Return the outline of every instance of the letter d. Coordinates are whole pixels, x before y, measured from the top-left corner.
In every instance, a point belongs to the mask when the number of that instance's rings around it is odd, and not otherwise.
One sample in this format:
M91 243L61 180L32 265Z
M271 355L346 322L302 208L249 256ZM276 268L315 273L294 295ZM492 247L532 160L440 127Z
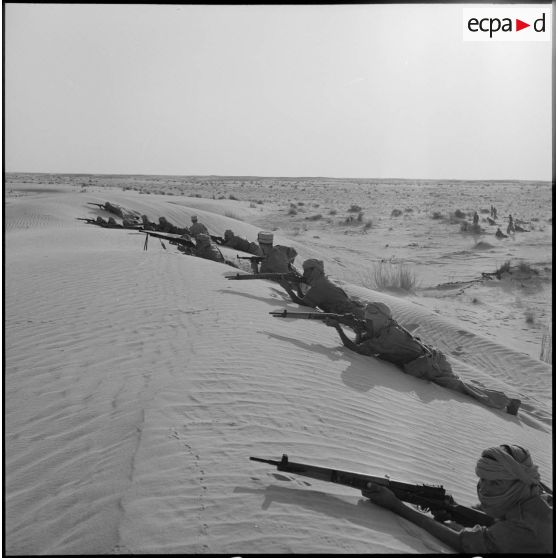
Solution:
M545 32L545 13L543 13L541 18L535 20L533 27L536 32ZM538 25L541 21L542 23L542 29L541 27L539 30Z

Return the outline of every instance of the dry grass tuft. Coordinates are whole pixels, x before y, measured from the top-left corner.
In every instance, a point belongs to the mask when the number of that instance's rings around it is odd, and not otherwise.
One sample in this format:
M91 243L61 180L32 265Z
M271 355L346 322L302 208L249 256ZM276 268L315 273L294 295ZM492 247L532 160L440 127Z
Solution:
M372 269L361 278L361 284L366 287L381 291L388 290L392 290L408 292L413 292L418 285L418 281L415 272L404 263L394 264L390 262L381 262L374 265Z

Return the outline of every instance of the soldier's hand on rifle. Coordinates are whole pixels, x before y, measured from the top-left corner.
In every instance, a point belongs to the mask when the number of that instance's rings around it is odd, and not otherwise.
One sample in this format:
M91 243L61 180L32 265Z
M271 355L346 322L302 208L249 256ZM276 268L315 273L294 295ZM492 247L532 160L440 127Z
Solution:
M404 503L389 489L380 485L373 484L368 488L361 490L363 496L370 499L373 503L394 511L400 510Z

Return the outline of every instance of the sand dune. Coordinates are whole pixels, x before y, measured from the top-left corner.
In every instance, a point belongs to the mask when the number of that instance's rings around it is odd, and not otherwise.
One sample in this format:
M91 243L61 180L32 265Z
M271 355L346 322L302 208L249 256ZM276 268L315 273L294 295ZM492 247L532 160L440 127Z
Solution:
M299 310L276 284L266 281L226 281L232 267L188 256L153 242L143 251L144 235L132 231L103 229L74 220L99 213L85 202L111 201L156 218L163 215L181 225L195 212L215 235L230 227L252 239L257 227L226 216L229 210L248 219L251 208L237 209L230 201L181 199L114 191L105 196L71 192L29 193L6 200L5 339L5 435L6 549L8 554L195 553L446 553L450 549L419 529L364 500L356 490L278 472L270 466L249 461L250 455L278 459L286 452L291 459L413 482L444 485L462 505L476 503L474 465L482 448L508 441L529 447L547 484L553 476L551 367L483 337L446 316L440 316L408 300L345 284L353 296L387 302L402 324L420 324L417 334L447 352L460 375L525 399L529 406L515 417L487 408L469 397L408 376L386 362L352 353L342 346L334 330L314 321L277 319L268 314L275 309ZM278 234L278 242L297 246L300 255L320 255L320 251Z

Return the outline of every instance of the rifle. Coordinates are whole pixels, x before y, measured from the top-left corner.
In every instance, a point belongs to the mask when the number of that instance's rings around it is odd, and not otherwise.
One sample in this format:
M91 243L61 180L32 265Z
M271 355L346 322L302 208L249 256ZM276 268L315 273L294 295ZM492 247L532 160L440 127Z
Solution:
M268 273L246 274L238 274L226 276L227 279L232 280L243 280L262 279L266 279L280 281L305 282L302 276L297 275L293 273Z
M261 462L276 466L278 471L292 473L324 481L345 485L362 491L370 488L374 485L379 485L388 488L401 500L416 506L423 511L429 511L437 521L441 522L450 519L466 527L477 525L489 526L495 521L492 517L479 510L456 504L451 495L447 494L443 486L418 485L395 481L385 478L316 466L301 463L289 462L287 454L283 454L281 461L250 457L250 460Z
M101 204L93 202L85 202L88 204L97 206L102 209L105 209L105 204Z
M125 227L122 225L115 222L113 223L102 220L103 221L98 221L93 219L87 218L75 218L78 220L86 221L87 223L92 224L106 228L132 228L137 231L136 227Z
M366 331L366 322L357 318L351 313L340 314L323 312L289 312L286 310L281 311L273 311L268 313L275 317L287 318L314 319L324 321L328 318L331 318L352 328L356 331L360 331L362 332Z
M178 235L174 235L171 233L162 233L148 230L144 229L138 229L146 234L146 238L144 246L144 250L147 250L148 239L150 235L151 236L167 240L171 244L177 244L182 245L189 248L195 248L196 244L192 241L190 237L186 238L181 238L183 237Z

